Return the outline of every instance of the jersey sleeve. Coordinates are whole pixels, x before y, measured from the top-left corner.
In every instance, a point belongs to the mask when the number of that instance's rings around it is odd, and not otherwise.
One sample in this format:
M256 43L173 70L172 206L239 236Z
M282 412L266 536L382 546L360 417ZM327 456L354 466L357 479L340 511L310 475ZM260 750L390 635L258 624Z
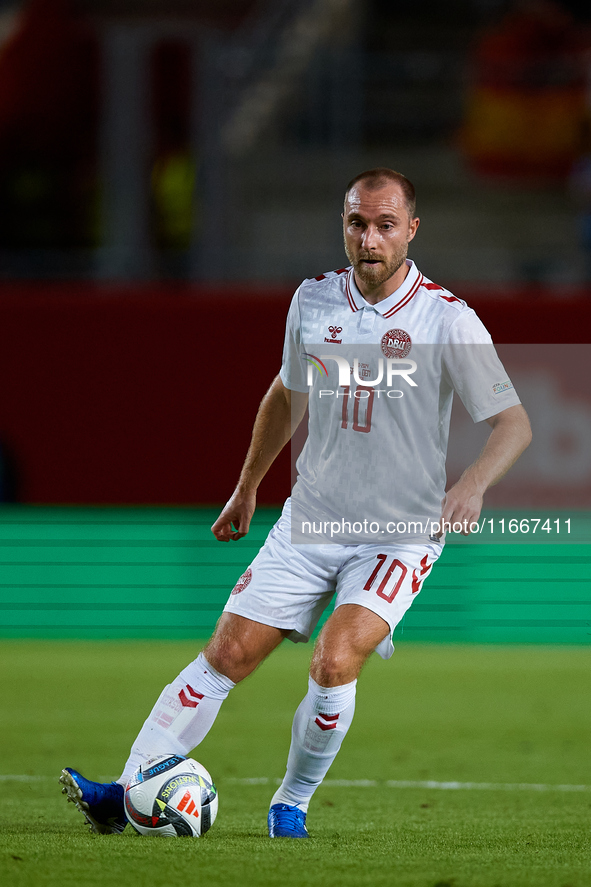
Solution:
M286 325L282 363L280 371L280 378L286 388L303 393L308 393L309 389L307 383L307 364L303 356L305 349L301 339L300 300L300 290L298 289L293 297L288 314Z
M520 400L510 379L498 356L488 331L472 309L461 312L450 327L446 344L443 349L444 370L453 388L457 393L474 422L485 420L512 406L520 404Z

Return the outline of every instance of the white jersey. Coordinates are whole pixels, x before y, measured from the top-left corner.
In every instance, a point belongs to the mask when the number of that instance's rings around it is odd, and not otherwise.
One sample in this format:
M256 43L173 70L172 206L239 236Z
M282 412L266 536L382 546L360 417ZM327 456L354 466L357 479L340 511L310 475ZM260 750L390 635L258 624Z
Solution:
M402 285L385 300L371 306L357 289L352 268L344 268L304 281L295 293L288 315L281 378L287 389L310 393L308 438L297 463L298 477L292 493L292 540L296 542L380 543L426 542L440 517L446 482L445 465L453 392L457 392L475 423L520 402L495 351L489 334L473 310L444 288L424 277L412 262L407 260L409 271Z

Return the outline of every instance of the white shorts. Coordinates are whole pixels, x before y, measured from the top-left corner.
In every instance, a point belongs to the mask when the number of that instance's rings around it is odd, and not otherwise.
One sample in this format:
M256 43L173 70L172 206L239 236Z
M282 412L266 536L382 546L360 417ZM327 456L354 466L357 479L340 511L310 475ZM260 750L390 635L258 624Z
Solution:
M294 641L308 641L321 615L336 591L335 609L344 604L356 604L373 611L388 623L391 631L375 649L383 659L388 659L394 651L392 633L417 595L444 547L440 544L368 545L310 544L294 545L291 541L291 503L288 499L279 518L253 562L236 583L224 610L273 627L291 630L290 639Z

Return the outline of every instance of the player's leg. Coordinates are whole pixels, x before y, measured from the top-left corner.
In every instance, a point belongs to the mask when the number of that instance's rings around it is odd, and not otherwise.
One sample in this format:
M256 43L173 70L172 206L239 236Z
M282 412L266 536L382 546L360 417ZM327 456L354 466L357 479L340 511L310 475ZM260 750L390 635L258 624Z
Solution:
M211 728L223 702L235 685L249 675L281 642L288 632L226 611L221 617L213 635L202 653L180 673L178 677L164 689L134 743L128 760L118 782L124 786L142 761L159 754L172 753L187 755L200 744Z
M126 822L123 807L123 790L128 779L142 762L152 757L169 753L186 755L202 741L209 731L225 698L234 686L253 671L281 642L287 632L231 613L223 613L212 637L205 649L173 682L165 687L135 741L121 777L116 782L107 784L92 782L70 767L63 770L60 779L64 792L85 816L93 831L104 833L122 832Z
M134 744L123 774L117 782L106 785L90 782L69 769L63 772L62 781L68 795L86 815L96 831L121 831L125 823L122 807L123 788L127 778L145 758L164 752L188 752L205 736L230 689L247 675L288 635L295 640L308 638L333 592L336 566L328 568L323 557L319 565L312 563L307 555L296 551L292 545L288 502L281 517L247 571L241 576L231 594L213 637L201 655L170 685L165 688ZM93 811L108 794L108 818L103 806L93 822ZM114 808L117 815L115 821L111 814Z
M390 626L383 618L362 606L352 604L338 607L326 623L317 641L311 665L308 691L296 712L292 728L292 738L285 778L272 800L269 815L269 833L271 837L306 837L305 817L310 799L322 781L338 752L353 719L357 678L368 656L390 633Z
M391 634L420 591L442 549L441 545L410 544L382 549L377 546L359 546L355 554L348 557L339 570L335 611L321 632L313 657L308 693L296 713L286 775L280 788L273 798L269 819L270 836L306 837L305 818L309 800L333 761L353 718L356 680L363 663L374 648L385 660L393 654ZM273 806L286 808L277 817L273 813ZM280 819L287 823L285 829L275 827Z

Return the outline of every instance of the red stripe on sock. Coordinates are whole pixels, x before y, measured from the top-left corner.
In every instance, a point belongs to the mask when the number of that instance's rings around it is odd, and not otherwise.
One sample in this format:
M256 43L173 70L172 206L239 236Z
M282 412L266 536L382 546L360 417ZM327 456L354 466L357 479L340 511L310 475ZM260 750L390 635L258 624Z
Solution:
M320 721L319 718L315 718L315 723L321 730L325 731L329 730L336 729L337 724L336 723L326 724Z

